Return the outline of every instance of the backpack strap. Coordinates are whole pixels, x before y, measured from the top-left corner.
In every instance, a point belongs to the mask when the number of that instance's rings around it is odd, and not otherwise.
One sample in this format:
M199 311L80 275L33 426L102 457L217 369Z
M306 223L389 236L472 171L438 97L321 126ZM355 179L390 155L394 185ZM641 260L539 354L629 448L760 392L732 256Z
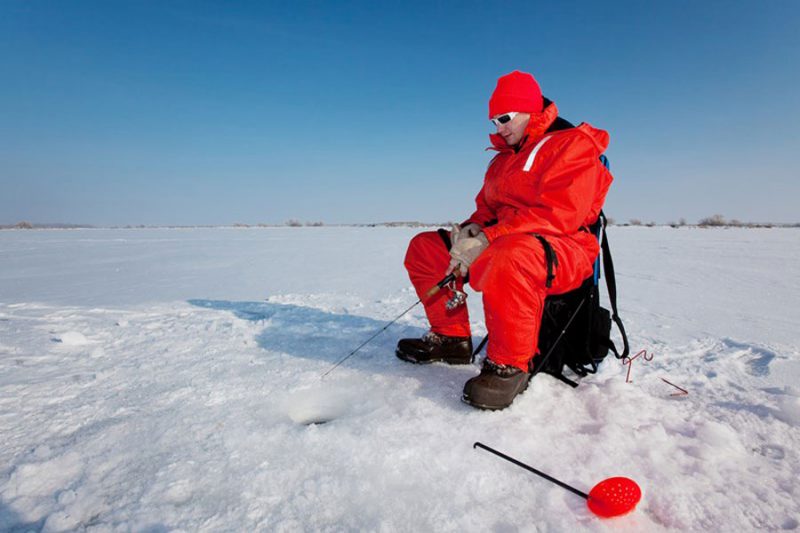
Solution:
M558 267L558 260L552 245L542 236L538 234L534 234L534 237L542 244L545 255L547 272L545 288L550 288L555 277L554 271L554 267Z
M546 354L540 354L538 358L532 357L529 363L530 366L529 371L532 376L544 371L545 373L558 379L574 388L578 386L578 383L567 378L563 375L563 371L553 372L543 370L547 361L563 337L582 307L586 303L587 297L583 298L575 309L567 322L562 328L558 336ZM581 376L586 374L577 373Z
M487 333L483 338L477 347L474 351L472 355L473 361L475 358L481 351L484 347L488 341L489 337Z
M612 319L617 326L621 334L623 341L623 352L620 354L613 342L608 338L608 346L614 353L616 358L621 359L628 356L630 352L629 343L623 323L618 315L617 300L617 293L614 268L606 231L607 220L602 210L598 218L601 222L601 244L603 260L603 266L610 303L612 310Z
M550 375L555 378L572 387L572 388L576 388L580 385L575 381L571 380L565 376L564 375L563 373L554 374L552 373L548 373L548 375Z

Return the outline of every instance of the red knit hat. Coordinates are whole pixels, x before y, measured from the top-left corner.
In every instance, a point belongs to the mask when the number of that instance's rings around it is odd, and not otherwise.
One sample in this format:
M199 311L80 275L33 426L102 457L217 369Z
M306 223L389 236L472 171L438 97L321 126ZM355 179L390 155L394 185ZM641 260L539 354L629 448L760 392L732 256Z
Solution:
M537 82L531 74L518 71L514 71L499 78L495 89L489 101L489 118L509 112L541 113L543 109L543 100L541 90Z

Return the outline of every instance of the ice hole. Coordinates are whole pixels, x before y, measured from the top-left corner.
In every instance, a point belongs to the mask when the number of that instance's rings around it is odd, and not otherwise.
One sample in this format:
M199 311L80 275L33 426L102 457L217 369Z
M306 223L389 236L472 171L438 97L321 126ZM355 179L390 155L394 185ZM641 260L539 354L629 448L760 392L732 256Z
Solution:
M326 424L335 420L347 412L352 404L350 396L340 391L319 389L306 389L291 394L285 401L285 411L291 420L300 425L313 426Z

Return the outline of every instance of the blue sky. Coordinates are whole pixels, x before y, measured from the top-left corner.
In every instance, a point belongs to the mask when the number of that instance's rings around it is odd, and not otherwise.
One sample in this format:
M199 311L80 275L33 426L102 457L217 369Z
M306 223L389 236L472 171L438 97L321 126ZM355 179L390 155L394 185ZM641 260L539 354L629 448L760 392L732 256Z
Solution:
M0 223L20 221L90 223L95 225L281 223L290 218L340 223L398 220L457 221L471 213L489 159L487 101L498 76L515 69L532 72L568 121L589 122L610 132L609 156L616 179L605 209L615 220L692 221L715 213L748 221L800 222L800 127L800 2L789 0L738 2L317 2L51 2L3 0L0 4Z

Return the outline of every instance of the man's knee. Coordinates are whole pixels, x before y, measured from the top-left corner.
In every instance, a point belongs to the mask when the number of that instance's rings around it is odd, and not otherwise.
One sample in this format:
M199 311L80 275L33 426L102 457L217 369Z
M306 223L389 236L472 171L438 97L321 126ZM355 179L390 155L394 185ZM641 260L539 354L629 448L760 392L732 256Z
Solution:
M446 251L444 242L436 231L426 231L418 234L412 238L409 244L404 261L404 264L407 270L411 270L422 261L430 260L431 257L439 254L443 251Z

